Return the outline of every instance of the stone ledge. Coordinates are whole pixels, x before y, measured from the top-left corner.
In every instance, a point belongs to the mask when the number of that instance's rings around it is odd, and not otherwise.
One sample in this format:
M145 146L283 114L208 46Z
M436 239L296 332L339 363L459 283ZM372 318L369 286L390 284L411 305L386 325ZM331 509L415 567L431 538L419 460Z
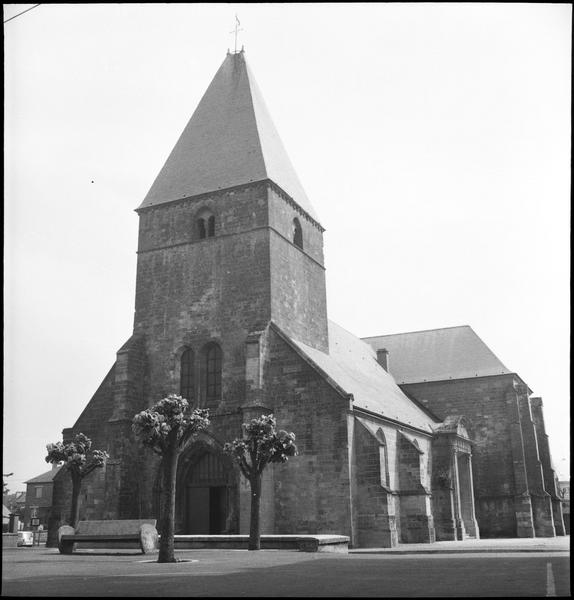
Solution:
M307 552L348 552L349 537L345 536L325 534L321 535L298 535L261 535L261 549L282 549L297 550ZM175 549L248 549L249 535L175 535Z

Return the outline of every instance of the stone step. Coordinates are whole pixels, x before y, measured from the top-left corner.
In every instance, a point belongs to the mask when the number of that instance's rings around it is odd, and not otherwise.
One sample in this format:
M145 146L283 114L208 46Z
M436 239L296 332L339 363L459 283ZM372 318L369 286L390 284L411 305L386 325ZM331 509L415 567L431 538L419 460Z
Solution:
M261 535L261 549L281 549L296 550L308 552L348 552L349 537L337 535ZM175 549L248 549L249 535L174 535Z

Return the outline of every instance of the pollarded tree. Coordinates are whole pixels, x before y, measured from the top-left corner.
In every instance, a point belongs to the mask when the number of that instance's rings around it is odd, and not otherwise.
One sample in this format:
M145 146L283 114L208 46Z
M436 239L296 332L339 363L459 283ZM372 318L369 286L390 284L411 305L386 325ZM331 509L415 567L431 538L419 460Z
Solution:
M161 509L159 533L160 539L158 562L176 562L174 551L175 504L176 478L178 460L181 453L198 433L206 429L210 425L208 409L195 409L190 411L188 401L180 396L171 393L169 396L157 402L154 406L135 415L132 424L132 429L136 437L142 444L161 456Z
M295 444L295 434L281 430L277 433L275 417L272 414L253 419L248 423L243 424L244 436L224 445L224 451L229 454L238 465L242 473L249 480L251 492L251 504L250 527L249 550L260 550L260 508L262 475L265 468L269 463L284 463L291 457L297 455L297 448Z
M72 483L72 503L70 515L70 525L75 528L79 519L79 500L82 482L84 478L97 468L101 468L109 456L106 451L92 450L92 440L82 433L78 433L71 441L46 445L48 454L45 458L46 462L54 464L64 463L62 467L69 472Z

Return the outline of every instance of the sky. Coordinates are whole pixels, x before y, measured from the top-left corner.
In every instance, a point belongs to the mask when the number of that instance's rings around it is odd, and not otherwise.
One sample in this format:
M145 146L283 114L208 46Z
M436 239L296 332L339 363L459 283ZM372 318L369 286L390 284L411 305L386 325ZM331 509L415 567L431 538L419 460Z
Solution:
M560 478L569 479L570 207L571 5L510 3L124 4L43 4L4 24L5 79L4 148L4 424L3 473L15 473L7 480L12 491L25 490L25 481L50 469L44 461L46 443L60 440L62 429L73 425L115 360L115 353L132 334L138 218L135 213L234 40L235 18L241 22L238 38L295 169L325 230L328 317L360 337L469 324L505 365L518 374L543 401L553 461ZM34 5L4 4L4 20Z

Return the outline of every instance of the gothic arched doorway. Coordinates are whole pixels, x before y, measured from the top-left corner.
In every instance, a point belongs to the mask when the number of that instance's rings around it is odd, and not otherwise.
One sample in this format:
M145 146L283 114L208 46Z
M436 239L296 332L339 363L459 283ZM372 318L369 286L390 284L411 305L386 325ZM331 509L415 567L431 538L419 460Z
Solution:
M235 532L237 520L236 516L237 490L235 473L230 459L222 454L218 448L204 442L197 442L181 457L178 472L176 512L178 533L187 534L223 534Z

